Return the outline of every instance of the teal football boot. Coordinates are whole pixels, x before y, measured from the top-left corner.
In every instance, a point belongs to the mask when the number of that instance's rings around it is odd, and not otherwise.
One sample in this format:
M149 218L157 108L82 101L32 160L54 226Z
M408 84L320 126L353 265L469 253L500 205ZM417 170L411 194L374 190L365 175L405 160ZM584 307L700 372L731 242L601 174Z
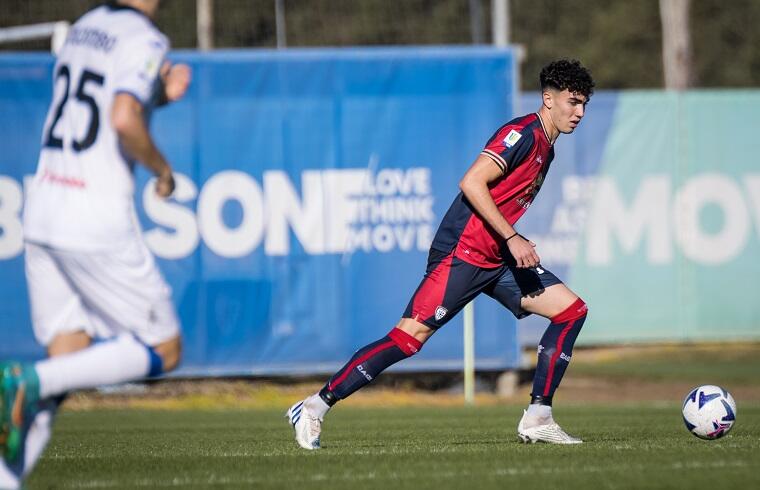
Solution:
M0 451L6 461L13 463L19 458L23 445L24 433L26 429L38 410L39 392L39 381L35 368L30 364L23 365L17 362L5 362L0 364Z

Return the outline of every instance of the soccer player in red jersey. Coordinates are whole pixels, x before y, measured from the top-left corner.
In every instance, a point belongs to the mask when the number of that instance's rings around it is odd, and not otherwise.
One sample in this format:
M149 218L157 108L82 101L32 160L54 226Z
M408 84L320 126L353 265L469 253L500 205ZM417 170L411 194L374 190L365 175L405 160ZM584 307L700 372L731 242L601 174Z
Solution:
M587 305L551 272L541 266L535 244L518 233L514 226L531 204L542 184L554 155L553 145L561 133L571 134L582 119L595 85L589 71L577 61L557 60L544 67L540 75L542 102L538 112L516 118L499 128L461 180L459 193L444 217L431 246L425 275L398 324L384 337L358 350L343 368L335 373L319 392L293 405L286 414L295 431L296 440L304 449L319 449L322 418L332 406L367 384L389 366L418 352L435 331L456 315L464 306L482 292L493 297L519 318L535 313L551 321L538 345L538 359L530 403L518 425L518 436L524 442L544 442L574 445L583 441L567 434L554 421L551 408L553 395L569 363L574 343L587 315Z

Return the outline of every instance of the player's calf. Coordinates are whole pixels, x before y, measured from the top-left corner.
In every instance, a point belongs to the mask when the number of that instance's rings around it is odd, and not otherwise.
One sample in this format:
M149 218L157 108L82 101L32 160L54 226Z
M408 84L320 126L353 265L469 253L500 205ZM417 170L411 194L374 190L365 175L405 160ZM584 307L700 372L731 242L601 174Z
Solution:
M554 422L552 411L553 396L562 379L571 359L574 344L586 318L588 309L584 301L579 298L566 309L552 318L539 344L536 370L530 404L519 422L517 431L520 439L525 443L543 442L557 444L580 444L582 440L569 435L558 425Z
M406 332L398 328L394 328L384 337L358 350L348 362L337 372L333 375L325 386L319 393L320 397L328 406L332 406L339 400L346 398L359 389L373 381L380 373L392 365L417 353L422 348L422 342Z
M559 314L551 318L551 322L540 341L538 348L538 357L533 386L531 405L539 405L551 407L553 395L562 379L571 359L574 344L587 316L588 307L579 297L575 302Z
M178 365L181 359L182 348L181 337L177 335L176 337L152 347L153 351L161 358L162 364L162 372L168 372L174 370Z

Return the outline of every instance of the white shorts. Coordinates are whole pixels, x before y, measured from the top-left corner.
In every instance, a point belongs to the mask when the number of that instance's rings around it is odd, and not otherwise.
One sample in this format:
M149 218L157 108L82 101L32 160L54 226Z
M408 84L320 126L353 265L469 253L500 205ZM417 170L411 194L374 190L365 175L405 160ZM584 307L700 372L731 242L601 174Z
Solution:
M138 237L130 243L116 250L103 252L86 252L66 251L28 242L25 246L25 268L30 300L32 320L35 338L46 347L58 334L84 330L91 338L109 338L128 331L146 344L153 346L179 336L179 324L171 299L171 290L162 277L149 250Z

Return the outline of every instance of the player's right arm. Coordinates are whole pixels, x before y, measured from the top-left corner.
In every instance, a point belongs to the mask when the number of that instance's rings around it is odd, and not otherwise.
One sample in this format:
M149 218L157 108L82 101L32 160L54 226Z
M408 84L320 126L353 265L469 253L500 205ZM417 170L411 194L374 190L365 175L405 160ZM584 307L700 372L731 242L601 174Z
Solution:
M535 250L535 244L519 235L501 213L491 195L488 185L503 176L502 170L493 159L485 154L481 154L467 171L461 180L459 186L466 198L479 214L503 239L507 240L507 246L515 259L518 267L524 268L536 266L541 262Z
M130 156L143 164L157 176L156 193L162 197L168 197L173 192L175 185L171 167L168 162L157 148L149 132L145 121L143 104L132 95L127 93L117 93L114 99L110 117L112 126L118 137L121 145Z

